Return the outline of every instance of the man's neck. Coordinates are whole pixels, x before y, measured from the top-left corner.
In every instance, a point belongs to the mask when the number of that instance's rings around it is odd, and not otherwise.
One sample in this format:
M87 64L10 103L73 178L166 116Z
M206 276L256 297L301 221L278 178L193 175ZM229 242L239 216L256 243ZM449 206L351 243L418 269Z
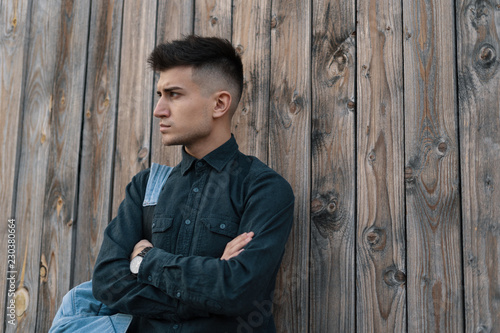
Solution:
M186 153L196 158L196 159L200 159L207 155L214 150L221 146L231 138L231 134L230 131L226 133L221 133L221 134L209 139L205 140L204 142L192 145L188 145L184 146Z

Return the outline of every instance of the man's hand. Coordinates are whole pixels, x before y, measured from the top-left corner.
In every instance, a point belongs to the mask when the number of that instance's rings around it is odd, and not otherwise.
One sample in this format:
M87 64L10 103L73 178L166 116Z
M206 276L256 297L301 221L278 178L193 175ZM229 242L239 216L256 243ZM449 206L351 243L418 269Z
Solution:
M153 243L152 245L148 240L144 239L140 241L134 246L134 248L132 254L131 253L130 260L131 260L141 252L144 248L149 247L153 247Z
M244 233L238 236L228 243L225 248L224 252L220 259L223 260L227 260L236 256L242 252L243 251L245 246L251 241L254 235L254 232L247 232L249 233Z

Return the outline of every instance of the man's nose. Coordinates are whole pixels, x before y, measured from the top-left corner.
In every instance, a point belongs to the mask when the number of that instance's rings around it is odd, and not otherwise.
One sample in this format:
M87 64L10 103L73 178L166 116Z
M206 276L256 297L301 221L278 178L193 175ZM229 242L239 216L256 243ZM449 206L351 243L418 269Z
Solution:
M159 118L164 117L168 117L170 114L167 103L165 103L160 97L160 100L158 101L153 113L155 117Z

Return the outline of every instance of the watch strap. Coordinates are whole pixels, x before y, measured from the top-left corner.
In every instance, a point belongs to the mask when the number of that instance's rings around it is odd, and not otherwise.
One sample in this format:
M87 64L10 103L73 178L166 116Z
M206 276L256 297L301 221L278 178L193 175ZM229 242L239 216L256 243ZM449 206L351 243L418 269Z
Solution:
M154 247L146 247L137 255L143 257L144 259L145 255Z

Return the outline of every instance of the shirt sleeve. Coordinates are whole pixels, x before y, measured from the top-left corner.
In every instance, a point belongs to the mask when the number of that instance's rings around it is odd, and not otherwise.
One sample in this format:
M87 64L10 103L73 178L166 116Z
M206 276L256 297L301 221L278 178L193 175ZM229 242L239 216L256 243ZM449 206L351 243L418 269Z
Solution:
M154 286L139 282L131 273L129 267L129 258L135 245L142 239L142 203L150 169L139 172L126 187L126 197L120 205L117 216L112 220L105 230L103 241L93 272L92 287L94 297L111 308L122 313L151 318L164 319L175 321L180 321L176 309L178 305L178 300L166 294Z
M273 290L276 276L293 221L294 197L290 185L275 172L265 172L252 180L244 212L240 221L240 233L253 231L256 235L239 255L228 260L208 257L175 255L155 247L147 253L141 265L137 281L157 288L170 297L180 301L179 312L183 313L183 305L200 311L230 316L235 316L247 313L253 309L256 302L273 297L268 293Z

